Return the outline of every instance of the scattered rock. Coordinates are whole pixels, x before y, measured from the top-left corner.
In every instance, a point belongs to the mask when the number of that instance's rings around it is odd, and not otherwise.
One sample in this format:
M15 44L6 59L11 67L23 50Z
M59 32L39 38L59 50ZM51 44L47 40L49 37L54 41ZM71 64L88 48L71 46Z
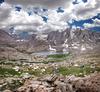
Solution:
M33 81L28 81L31 83L28 83L28 84L21 87L16 91L19 92L100 92L100 73L96 74L93 74L93 75L82 78L77 78L77 77L72 80L73 79L69 80L72 82L65 81L67 78L67 76L64 81L63 80L62 82L58 76L54 77L55 76L49 77L47 78L51 78L50 79L48 82L46 78L46 80L40 80L42 81L37 80ZM48 83L51 82L53 83Z

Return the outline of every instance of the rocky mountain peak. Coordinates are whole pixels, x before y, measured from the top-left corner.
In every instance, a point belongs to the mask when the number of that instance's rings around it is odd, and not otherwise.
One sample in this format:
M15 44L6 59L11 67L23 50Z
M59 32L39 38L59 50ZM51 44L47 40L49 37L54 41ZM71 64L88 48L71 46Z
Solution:
M53 33L53 31L49 33L47 39L49 44L53 47L59 50L58 48L62 48L62 50L65 49L69 50L67 49L74 50L80 50L84 51L88 49L92 49L98 45L100 44L100 32L96 32L88 30L74 29L67 29L61 32L57 31L55 31Z

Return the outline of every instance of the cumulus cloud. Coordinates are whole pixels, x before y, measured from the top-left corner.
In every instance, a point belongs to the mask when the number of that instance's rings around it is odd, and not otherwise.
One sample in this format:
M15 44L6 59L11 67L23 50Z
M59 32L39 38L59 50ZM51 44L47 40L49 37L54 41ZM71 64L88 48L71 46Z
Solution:
M42 26L44 22L41 17L35 14L34 14L31 16L28 15L28 13L22 10L19 12L12 10L8 18L4 21L0 23L3 27L5 27L14 26L16 30L25 30L23 31L30 30L34 30L32 29L36 30L36 28L38 28L41 24Z
M86 0L88 1L84 3L83 0L78 0L78 3L80 4L75 4L75 5L71 2L74 0L5 0L5 3L1 4L0 9L0 27L3 28L9 28L9 26L14 26L15 28L15 30L30 31L28 30L44 31L49 30L53 31L58 30L63 30L70 26L68 26L67 22L72 22L73 19L79 20L83 19L81 20L87 19L95 15L100 12L100 5L99 7L100 0ZM92 24L84 24L85 27L97 26L99 25L100 27L100 22L97 18L96 20L92 20L95 22ZM17 5L22 6L22 8L19 12L14 10L14 7ZM62 13L57 13L57 11L58 7L62 7L64 8L64 12ZM44 22L42 16L46 16L48 18L47 23ZM44 12L42 10L43 7L47 8L48 11ZM39 8L41 8L37 10L32 7L36 7L35 6ZM31 10L32 14L29 16L30 15L26 12L30 12ZM34 13L34 11L38 11L39 12L38 14Z
M100 25L100 19L97 19L97 18L93 20L94 23L98 25Z
M98 27L100 26L100 25L93 24L85 23L84 26L86 28Z
M75 6L73 10L76 16L77 16L77 20L85 19L89 18L93 16L95 16L95 14L100 13L100 7L99 3L100 5L100 0L88 0L87 3L84 3L82 2L76 5Z
M68 26L66 22L66 21L61 20L61 19L63 15L62 13L57 13L56 8L55 10L49 9L47 13L43 13L41 12L38 14L33 13L30 17L27 12L28 11L26 11L22 9L21 10L20 12L16 11L14 10L16 9L11 9L9 14L5 20L5 21L0 22L0 26L3 28L9 28L10 26L14 26L15 30L19 30L26 31L33 30L40 31L51 30L55 31L56 30L63 30ZM45 22L41 16L46 16L44 15L48 16L48 21L46 24Z
M44 22L41 16L40 16L36 14L32 14L30 17L26 11L22 10L19 12L18 12L13 9L9 15L9 17L4 21L0 23L1 27L5 28L9 28L10 26L14 26L15 30L18 31L34 31L34 30L39 32L43 31L44 32L45 30L49 30L53 31L58 30L63 30L68 26L66 22L62 21L60 21L61 18L63 14L59 14L54 10L51 11L51 10L48 11L48 15L47 13L49 19L47 23Z
M100 0L86 0L88 1L84 3L83 0L77 0L78 4L70 4L69 9L68 7L68 11L66 7L65 12L63 15L62 20L65 20L63 19L70 21L73 19L76 20L84 20L90 18L91 18L97 14L100 13Z
M67 6L68 7L71 1L72 0L4 0L8 3L13 4L17 5L15 4L20 4L24 6L31 6L29 5L36 6L41 6L51 8L56 8L60 6L66 7Z
M41 17L35 14L34 14L31 16L28 15L28 13L22 10L21 12L12 11L7 21L9 20L9 24L17 25L26 24L32 24L37 25L37 26L42 24L43 22Z
M100 20L96 18L97 19L94 19L92 24L86 23L85 22L83 26L86 28L99 27L100 27Z
M8 4L7 3L3 3L2 5L1 3L0 10L0 21L2 21L6 19L6 17L7 19L9 15L11 11L11 9L12 7Z

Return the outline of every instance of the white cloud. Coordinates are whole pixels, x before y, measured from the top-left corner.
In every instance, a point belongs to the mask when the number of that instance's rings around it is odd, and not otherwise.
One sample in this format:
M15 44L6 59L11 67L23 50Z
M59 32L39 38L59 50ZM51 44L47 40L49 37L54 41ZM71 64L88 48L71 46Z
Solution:
M100 25L100 19L96 19L98 18L94 19L93 21L96 25Z
M11 8L10 13L6 19L5 20L5 21L0 22L1 29L2 28L9 28L10 26L14 26L15 28L15 30L29 31L29 30L44 31L49 29L50 30L54 30L52 31L59 30L63 30L68 26L65 20L61 20L61 19L63 15L62 13L57 13L55 8L55 10L52 10L50 8L46 14L48 17L48 19L49 19L47 23L45 23L40 15L42 15L42 14L41 14L37 15L33 13L30 17L27 12L28 11L26 11L22 9L20 12L16 11L14 10L16 9L12 9ZM44 13L43 16L44 15L45 15Z
M32 29L30 30L35 29L41 25L43 25L44 22L42 18L39 16L35 14L34 14L31 16L27 15L29 14L23 10L19 11L21 12L14 11L16 10L11 10L11 12L6 20L0 23L1 27L5 27L14 26L16 30L25 30Z
M72 0L71 0L4 0L7 2L11 4L16 4L14 5L19 4L20 4L26 7L27 6L31 6L29 5L36 6L40 6L50 8L56 8L60 6L66 7L67 6L68 7L71 1L72 3Z
M35 14L34 14L31 16L28 15L28 13L22 10L21 11L21 12L12 11L8 19L9 21L10 19L9 24L16 24L14 25L19 24L36 24L34 25L38 24L36 25L41 24L43 23L43 22L41 17Z
M86 28L96 27L95 26L95 24L84 23L83 27L84 26Z
M41 28L41 30L50 30L54 31L59 30L65 30L68 26L66 22L68 20L61 20L63 16L63 13L57 13L56 10L48 10L48 14L47 12L48 18L48 22L44 24Z
M99 3L100 5L100 0L88 0L88 2L87 3L83 3L82 0L78 0L79 4L74 5L72 4L72 0L5 0L6 2L1 5L0 8L0 27L3 28L7 28L11 25L15 26L15 29L18 30L26 31L29 30L44 31L49 30L53 31L58 30L63 30L67 28L68 26L67 22L70 21L71 23L72 19L74 19L78 20L85 19L89 18L95 15L100 12L100 8ZM36 6L43 7L47 7L48 9L48 11L44 13L43 11L40 11L38 15L37 15L33 13L30 17L27 12L28 10L27 8L31 7L31 12L33 8L34 7ZM100 25L100 20L96 20L98 19L94 20L94 24L84 24L85 27L92 27L96 25L96 26ZM12 7L16 5L20 5L24 8L19 12L15 11L16 10ZM64 7L64 13L57 13L56 10L59 6ZM46 24L43 20L41 16L46 16L48 17L48 21Z
M98 27L100 27L100 24L98 24L92 23L94 24L85 23L83 26L86 28Z
M1 3L0 10L0 21L4 21L7 17L8 18L9 15L11 11L10 11L12 7L8 4L7 3L3 3L2 5Z
M96 27L100 27L100 19L96 19L98 18L94 19L93 18L93 23L92 24L88 23L84 23L84 25L82 25L86 28Z
M100 5L100 0L89 0L87 1L89 2L85 3L82 2L76 5L75 6L73 10L73 11L75 14L77 18L77 20L86 19L87 19L94 16L98 13L100 13L100 7L99 3Z

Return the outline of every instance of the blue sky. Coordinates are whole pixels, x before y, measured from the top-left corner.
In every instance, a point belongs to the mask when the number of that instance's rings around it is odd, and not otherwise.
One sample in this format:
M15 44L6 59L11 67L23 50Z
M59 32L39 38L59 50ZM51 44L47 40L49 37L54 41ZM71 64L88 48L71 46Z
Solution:
M84 24L83 26L84 23L88 23L92 24L94 19L99 19L100 21L100 13L97 14L97 15L87 19L83 20L78 20L80 21L73 20L73 23L68 24L71 26L75 25L73 26L75 26L79 27L84 28ZM98 27L97 28L96 26L89 29L93 30L100 31L100 26Z
M15 1L9 0L0 0L0 27L3 28L8 29L12 27L13 26L16 31L28 31L32 30L41 31L49 30L53 31L58 30L65 30L66 28L73 27L78 27L84 29L82 28L93 30L100 31L100 5L99 7L100 0L25 0L13 0Z

